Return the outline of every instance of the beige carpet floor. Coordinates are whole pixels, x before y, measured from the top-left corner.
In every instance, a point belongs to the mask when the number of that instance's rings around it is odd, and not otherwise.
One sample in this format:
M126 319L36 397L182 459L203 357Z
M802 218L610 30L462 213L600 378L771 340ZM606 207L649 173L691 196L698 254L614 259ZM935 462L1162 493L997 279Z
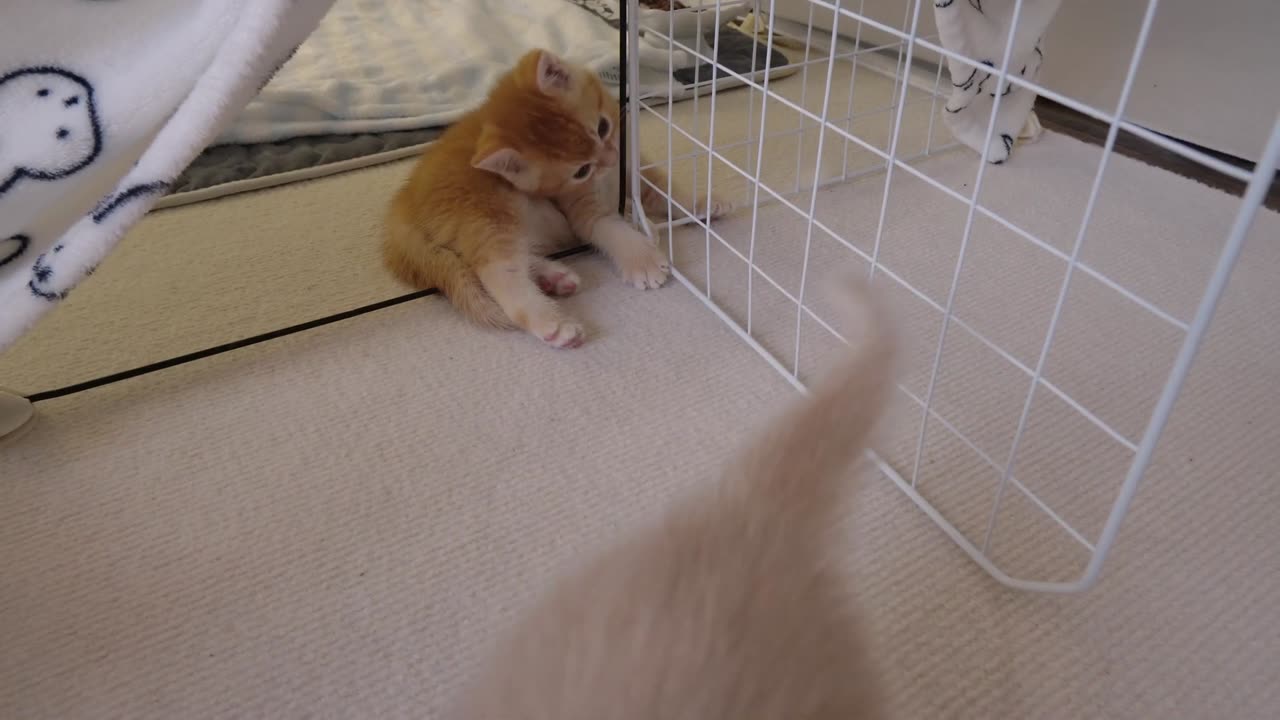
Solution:
M580 351L553 353L524 338L467 328L438 297L424 299L224 355L41 404L36 426L0 449L0 718L433 717L497 630L554 572L714 471L735 440L790 392L788 385L682 287L642 293L623 287L599 258L578 258L586 289L570 302L594 335ZM883 477L873 475L849 522L847 548L898 718L1271 718L1280 713L1279 419L1279 217L1261 215L1213 331L1099 587L1075 597L1007 592L979 570ZM381 276L373 249L382 202L407 168L398 164L153 214L58 312L0 360L2 384L42 390L393 296L401 290ZM1115 159L1083 258L1094 270L1186 320L1234 210L1233 198L1131 161ZM1176 333L1102 283L1084 276L1075 283L1045 377L1123 435L1136 436L1176 346ZM957 297L957 316L1023 364L1034 363L1064 263L983 219L975 227ZM1039 393L1015 471L1020 481L1091 538L1127 461L1113 441L1050 393ZM988 174L982 202L1060 249L1071 240L1098 151L1049 135ZM935 399L939 413L987 455L1003 461L1028 381L1012 362L953 327ZM901 172L896 174L881 252L884 265L936 303L946 297L965 207ZM980 533L995 482L979 455L932 421L919 487L968 534ZM1079 570L1079 546L1016 492L998 522L992 556L1014 574L1059 580ZM702 286L710 260L713 295L734 318L745 315L746 266L696 227L673 235L678 266ZM873 239L884 179L871 176L811 195L821 221L859 248ZM757 264L789 292L798 291L806 222L776 202L758 211ZM936 342L939 315L923 298L894 291L911 343L903 386L920 394ZM755 337L789 363L797 327L794 305L757 276L752 302ZM817 153L813 133L766 142L765 182L794 184L797 152ZM895 466L909 473L920 416L905 400L882 449ZM955 151L917 162L923 173L961 191L973 182L974 157ZM859 260L820 231L811 241L810 282ZM716 135L745 137L749 92L721 97ZM833 343L807 318L802 329L801 377L810 374ZM738 212L716 228L739 251L751 237L749 213ZM693 136L705 128L706 101L672 108ZM913 143L928 129L928 103L903 122ZM695 183L706 157L676 167L681 187ZM665 157L665 133L646 125L646 148ZM824 140L824 174L845 173ZM716 163L716 185L733 193L732 172ZM814 99L799 75L778 86Z

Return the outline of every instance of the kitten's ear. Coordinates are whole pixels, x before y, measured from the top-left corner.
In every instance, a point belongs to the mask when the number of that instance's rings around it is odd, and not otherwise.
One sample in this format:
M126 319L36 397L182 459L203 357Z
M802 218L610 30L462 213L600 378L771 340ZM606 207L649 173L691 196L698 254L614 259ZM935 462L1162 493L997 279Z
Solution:
M519 186L518 179L527 171L529 166L527 160L515 149L508 147L479 148L472 159L472 166L501 176L513 184Z
M471 162L472 167L499 175L519 189L528 190L531 185L536 185L539 174L536 168L524 154L514 148L493 125L486 123L482 129Z
M541 92L548 95L560 93L568 90L571 80L571 75L568 65L560 58L547 50L541 50L536 69L537 86Z

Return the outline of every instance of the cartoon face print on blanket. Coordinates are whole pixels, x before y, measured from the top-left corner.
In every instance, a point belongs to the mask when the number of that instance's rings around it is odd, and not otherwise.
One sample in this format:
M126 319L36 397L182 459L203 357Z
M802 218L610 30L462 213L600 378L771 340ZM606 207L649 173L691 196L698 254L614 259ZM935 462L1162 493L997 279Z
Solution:
M25 178L48 181L66 177L86 167L97 157L102 145L101 129L97 117L92 86L80 76L64 69L48 66L21 68L0 76L0 197Z

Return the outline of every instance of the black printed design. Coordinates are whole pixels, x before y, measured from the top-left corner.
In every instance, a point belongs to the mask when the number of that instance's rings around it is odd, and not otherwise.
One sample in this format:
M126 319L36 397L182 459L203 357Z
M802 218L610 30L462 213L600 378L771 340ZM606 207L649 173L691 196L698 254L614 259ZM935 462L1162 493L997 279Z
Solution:
M67 294L67 290L55 290L52 285L54 270L46 259L47 253L38 256L32 268L32 277L28 284L29 288L34 295L50 301L57 301L63 299ZM64 246L59 244L50 249L50 253L56 254L62 251Z
M64 245L60 243L53 246L49 253L39 255L32 266L32 277L28 284L29 290L36 296L52 302L64 299L69 293L73 285L66 282L59 282L60 278L58 271L49 263L49 255L57 255L63 251ZM86 277L94 273L97 267L91 267L83 272Z
M963 81L959 83L952 82L953 87L959 88L965 90L970 89L973 85L975 79L979 69L975 67L971 71L968 77Z
M64 250L64 244L58 243L51 248L49 252L38 256L32 266L32 274L28 284L29 290L36 296L52 302L65 299L75 282L67 282L75 279L63 276L53 261L55 257ZM138 184L104 198L89 215L95 224L101 224L120 208L139 198L162 193L171 185L166 180ZM95 268L90 268L83 274L92 275Z
M91 84L78 74L54 66L33 66L0 75L0 197L24 178L46 181L56 180L74 174L94 161L102 150L102 134Z
M985 82L992 77L992 73L984 71L983 76L977 83L976 92L977 94L981 94L984 90ZM994 69L994 63L989 60L983 60L981 64Z
M0 241L0 268L16 260L27 250L30 245L30 237L24 234L15 234L4 240Z
M1014 139L1012 135L1005 133L1001 133L1000 138L1005 150L1005 154L1003 158L989 160L990 163L994 165L1003 165L1010 154L1014 143Z
M985 91L985 83L993 77L994 73L989 71L981 71L975 67L962 82L952 82L953 87L965 92L973 90L973 96L981 95L984 91L989 97L996 98L996 91ZM960 112L968 107L969 101L962 105L953 107L949 104L944 106L945 112L954 114ZM1006 96L1016 89L1012 83L1007 82L999 95ZM1030 66L1024 64L1017 73L1020 77L1027 78L1027 72ZM981 64L994 70L994 63L990 60L984 60ZM1041 60L1043 55L1037 43L1033 50ZM1039 66L1039 60L1035 66Z
M1009 83L1005 85L1003 92L1000 92L1001 96L1007 96L1014 88L1013 83ZM994 98L996 95L995 91L988 93L989 96Z
M1020 100L1035 100L1035 93L1013 82L1014 78L1034 81L1038 76L1044 58L1038 37L1028 53L1025 44L1014 42L1018 38L1008 37L1015 47L1021 46L1017 54L1007 59L1020 62L1008 68L1009 72L1002 79L991 59L982 60L965 74L956 63L944 61L951 69L951 91L943 108L948 126L959 141L981 154L992 164L1002 165L1010 156L1017 139L1008 131L1013 123L1026 120L1016 117L1014 111L1020 112L1025 103L1013 101L1013 105L1000 107L1002 113L994 115L1003 98L1021 89ZM982 25L989 30L1003 18L987 18L982 0L971 0L958 4L953 0L934 0L935 14L945 30L945 22L954 23L949 31L958 34L956 41L963 45L965 40L981 41L983 34L973 37L976 25ZM980 102L977 118L973 113L962 114L984 95L993 99L990 106ZM980 125L983 112L993 113L986 131L982 134ZM965 4L981 18L966 14ZM1004 8L995 8L995 16L1001 16ZM992 78L996 78L991 87L986 87ZM944 46L948 39L944 33ZM1013 29L1004 29L1011 34Z
M959 83L952 82L953 87L966 93L973 89L973 93L963 105L953 107L951 103L956 101L955 94L944 106L944 111L953 114L958 113L967 108L973 97L982 94L985 83L993 74L975 67L964 81ZM984 60L981 65L994 68L994 64L988 60Z
M1037 40L1037 44L1032 48L1037 56L1036 69L1043 62L1043 54L1039 45L1040 40ZM1013 83L1007 83L1001 95L1006 96L1015 89ZM1027 78L1028 65L1024 64L1019 70L1018 75L1023 78ZM993 91L987 94L994 98L997 94ZM988 61L984 64L994 67L992 63ZM981 91L981 82L979 86L979 91Z
M132 186L125 190L105 198L94 209L91 213L91 217L96 224L100 224L118 209L134 199L145 196L165 192L171 183L164 181L156 181Z
M955 0L935 0L934 7L938 9L943 9L951 7ZM970 6L979 12L985 14L983 10L981 0L968 0Z

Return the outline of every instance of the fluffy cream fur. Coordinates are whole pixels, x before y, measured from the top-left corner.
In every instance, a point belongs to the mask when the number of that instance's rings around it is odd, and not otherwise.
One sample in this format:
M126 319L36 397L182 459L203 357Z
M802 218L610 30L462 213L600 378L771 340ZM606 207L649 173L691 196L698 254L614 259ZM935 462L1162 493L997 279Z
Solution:
M866 314L865 334L808 396L772 420L736 458L716 485L672 507L661 521L627 538L555 586L504 638L449 720L851 720L882 717L875 676L852 609L847 579L830 562L830 535L849 487L849 467L861 454L887 400L893 383L894 338L887 315L858 282L843 286L850 311Z

